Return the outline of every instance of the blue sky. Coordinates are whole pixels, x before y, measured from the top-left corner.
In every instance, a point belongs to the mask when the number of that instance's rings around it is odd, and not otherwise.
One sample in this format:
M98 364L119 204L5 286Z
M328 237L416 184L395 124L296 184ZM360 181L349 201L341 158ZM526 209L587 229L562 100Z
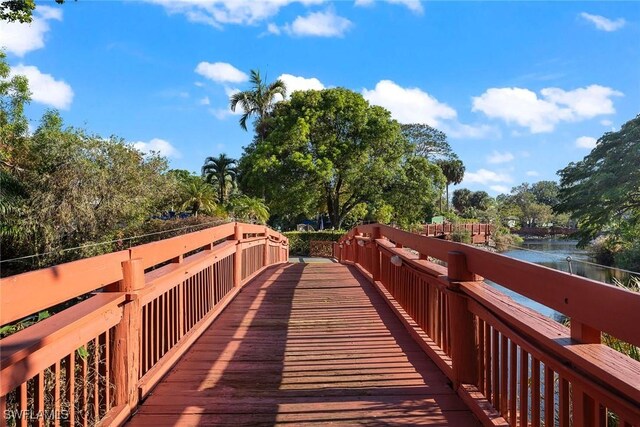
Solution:
M28 111L34 128L45 108L59 108L67 123L103 136L118 135L142 149L156 148L170 158L171 167L199 171L205 157L222 153L238 158L252 136L238 127L238 117L228 110L228 94L246 88L249 69L259 69L270 80L281 77L291 90L343 86L363 94L372 103L384 106L402 123L427 123L446 132L452 146L466 165L465 187L495 195L525 181L557 179L556 171L588 154L596 139L640 113L640 2L420 2L408 0L369 1L277 0L266 2L233 0L211 1L182 0L116 1L81 0L60 5L39 1L32 25L0 22L0 46L4 46L14 71L30 77L34 99Z

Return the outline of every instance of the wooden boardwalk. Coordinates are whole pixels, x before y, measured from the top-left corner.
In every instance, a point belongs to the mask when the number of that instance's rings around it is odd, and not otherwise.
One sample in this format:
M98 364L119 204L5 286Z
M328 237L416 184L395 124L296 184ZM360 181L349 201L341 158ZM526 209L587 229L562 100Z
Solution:
M130 421L129 425L249 425L302 424L427 425L476 426L478 422L448 384L448 380L418 347L375 289L351 267L338 264L289 264L269 269L245 288L154 390Z

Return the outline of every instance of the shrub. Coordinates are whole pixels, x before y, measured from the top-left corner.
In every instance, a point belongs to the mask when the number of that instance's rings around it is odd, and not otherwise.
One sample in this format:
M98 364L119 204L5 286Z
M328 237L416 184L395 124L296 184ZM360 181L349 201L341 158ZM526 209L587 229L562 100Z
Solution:
M308 256L310 252L309 242L313 240L322 241L337 241L346 232L342 231L329 231L307 232L302 232L293 231L289 232L285 232L282 234L289 239L290 255Z
M451 237L452 241L457 242L469 244L472 242L472 236L470 231L468 230L457 230L452 233Z
M495 247L496 251L503 252L510 249L514 246L520 245L524 242L523 238L517 235L510 233L508 228L499 226L495 230L491 238Z

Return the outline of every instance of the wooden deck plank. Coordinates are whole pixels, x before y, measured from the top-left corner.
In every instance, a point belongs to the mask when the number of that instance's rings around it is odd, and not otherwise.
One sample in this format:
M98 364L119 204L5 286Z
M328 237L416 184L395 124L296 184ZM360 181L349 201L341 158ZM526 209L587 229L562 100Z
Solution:
M353 268L337 264L297 264L283 266L263 274L246 287L153 391L130 421L130 425L282 425L286 424L381 425L385 424L475 426L480 424L448 384L448 380L412 339L381 297Z

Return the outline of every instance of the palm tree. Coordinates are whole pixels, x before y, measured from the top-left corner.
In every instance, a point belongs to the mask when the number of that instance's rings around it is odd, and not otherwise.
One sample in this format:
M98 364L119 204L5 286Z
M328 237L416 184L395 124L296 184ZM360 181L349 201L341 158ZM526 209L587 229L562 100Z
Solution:
M268 208L261 199L245 196L247 195L242 195L234 198L230 202L230 210L232 211L235 218L253 223L258 223L265 224L270 216Z
M241 127L247 131L247 121L252 116L256 116L255 129L261 140L264 140L265 132L263 125L264 120L271 112L275 103L276 95L280 95L286 98L286 86L284 82L279 79L269 84L263 81L258 70L251 70L250 75L251 89L233 94L230 98L230 107L235 113L238 103L244 112L239 121Z
M218 190L218 200L220 204L224 203L227 196L228 188L234 184L237 176L237 161L223 153L216 157L207 157L202 168L202 175L205 179L206 182L216 185Z
M181 190L182 208L190 211L197 218L199 212L212 213L215 211L217 199L215 189L209 184L200 178L196 178L181 184Z
M442 160L435 162L441 169L446 179L446 202L447 212L449 209L449 184L458 184L462 181L464 176L465 168L461 160L457 159L451 159L449 160Z

